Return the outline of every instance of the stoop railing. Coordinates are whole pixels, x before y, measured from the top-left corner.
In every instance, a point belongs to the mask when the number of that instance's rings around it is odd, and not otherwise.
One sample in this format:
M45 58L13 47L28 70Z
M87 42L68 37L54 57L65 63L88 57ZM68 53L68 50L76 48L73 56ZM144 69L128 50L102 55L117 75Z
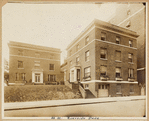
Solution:
M85 99L87 95L86 92L80 84L79 86L79 90L81 93L83 98Z

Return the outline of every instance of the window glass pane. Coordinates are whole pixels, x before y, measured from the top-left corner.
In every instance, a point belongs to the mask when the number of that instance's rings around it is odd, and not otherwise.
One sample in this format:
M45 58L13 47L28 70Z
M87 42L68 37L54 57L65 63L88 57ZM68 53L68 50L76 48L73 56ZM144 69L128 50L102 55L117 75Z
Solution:
M129 40L129 46L132 47L133 45L131 40Z
M103 33L102 31L101 36L101 40L106 40L106 33Z
M107 49L105 49L101 48L100 52L101 56L101 58L105 58L104 59L106 58Z
M104 85L102 85L102 89L104 89Z
M98 88L101 89L101 85L98 85Z
M121 68L116 68L116 77L120 77L121 75Z
M84 72L85 70L85 77L86 77L90 76L90 67L86 68L85 68Z
M116 43L119 44L120 44L120 37L116 37Z

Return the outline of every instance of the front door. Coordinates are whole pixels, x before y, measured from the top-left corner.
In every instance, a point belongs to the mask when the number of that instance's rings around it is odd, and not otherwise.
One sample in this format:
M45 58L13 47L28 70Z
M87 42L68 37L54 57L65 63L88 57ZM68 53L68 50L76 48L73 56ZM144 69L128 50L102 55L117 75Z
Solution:
M108 85L106 84L99 84L98 87L98 97L108 97Z
M80 69L77 69L77 81L80 81Z
M36 83L40 82L40 74L35 74L35 82L38 82Z

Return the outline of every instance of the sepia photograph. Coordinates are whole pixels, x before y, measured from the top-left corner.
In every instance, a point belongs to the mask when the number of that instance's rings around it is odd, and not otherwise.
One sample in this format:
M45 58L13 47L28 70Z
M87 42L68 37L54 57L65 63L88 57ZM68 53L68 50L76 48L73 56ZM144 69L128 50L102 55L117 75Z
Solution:
M2 6L2 119L71 119L75 120L104 119L108 119L112 118L119 119L147 119L147 84L146 80L147 46L146 47L147 39L147 18L148 2L61 2L51 2L27 1L17 2L8 2Z

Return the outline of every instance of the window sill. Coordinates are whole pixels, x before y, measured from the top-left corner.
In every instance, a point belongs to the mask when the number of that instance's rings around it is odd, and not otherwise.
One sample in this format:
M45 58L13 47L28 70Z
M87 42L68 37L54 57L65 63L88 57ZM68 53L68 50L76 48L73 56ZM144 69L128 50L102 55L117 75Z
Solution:
M17 68L20 69L25 69L23 68Z
M90 62L88 61L90 60L86 61L84 62Z
M101 60L105 60L106 61L108 59L100 58Z
M127 62L130 64L135 64L132 62Z
M121 61L115 60L115 62L123 62Z
M123 94L119 92L117 93L115 94Z
M130 92L130 94L134 94L134 92Z
M51 71L55 71L53 70L48 70Z

